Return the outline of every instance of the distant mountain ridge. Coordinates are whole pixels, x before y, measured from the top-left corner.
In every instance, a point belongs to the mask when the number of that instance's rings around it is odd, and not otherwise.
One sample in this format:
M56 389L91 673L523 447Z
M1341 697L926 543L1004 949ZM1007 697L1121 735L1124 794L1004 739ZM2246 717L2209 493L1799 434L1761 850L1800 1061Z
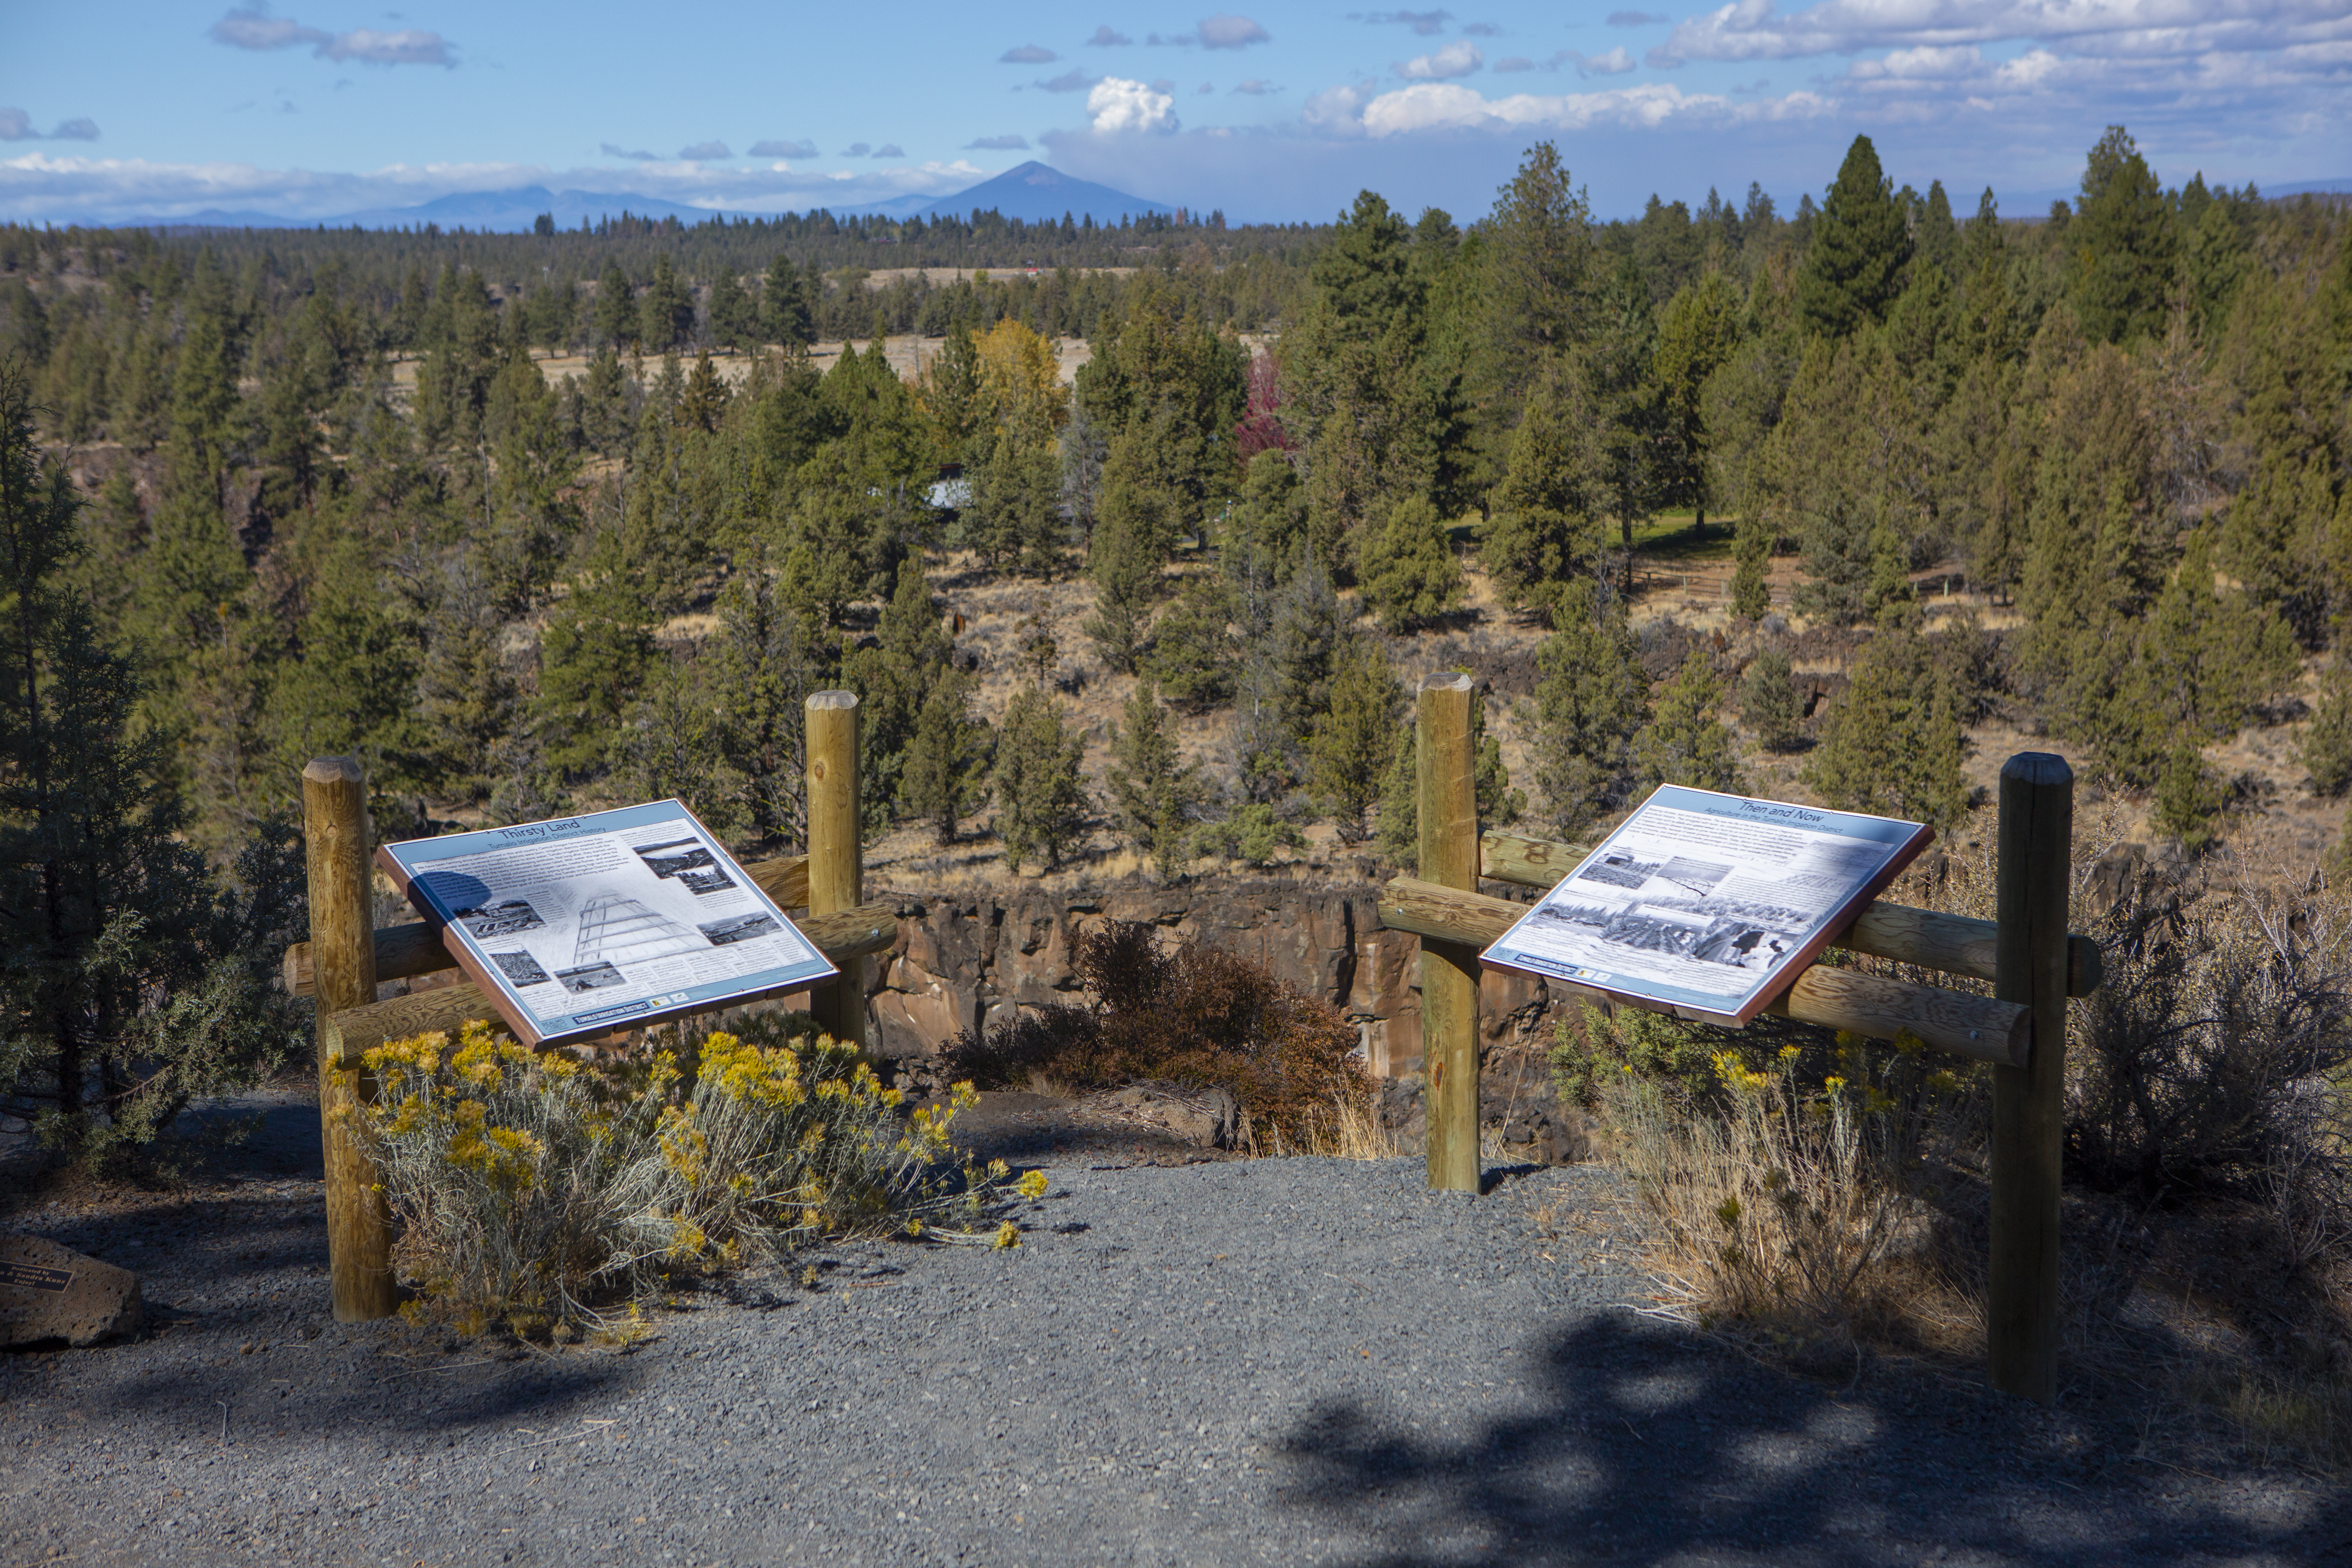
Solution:
M257 212L209 209L181 217L126 220L118 226L301 228L459 226L481 232L529 232L541 215L551 215L559 229L572 229L626 212L633 216L692 224L717 217L751 217L774 215L691 206L639 194L549 189L536 185L499 191L453 194L412 206L371 208L321 219L301 219ZM998 210L1005 217L1033 223L1060 220L1064 215L1115 225L1124 216L1173 214L1175 208L1062 174L1043 163L1032 161L950 196L917 195L826 209L843 216L965 216L974 210Z

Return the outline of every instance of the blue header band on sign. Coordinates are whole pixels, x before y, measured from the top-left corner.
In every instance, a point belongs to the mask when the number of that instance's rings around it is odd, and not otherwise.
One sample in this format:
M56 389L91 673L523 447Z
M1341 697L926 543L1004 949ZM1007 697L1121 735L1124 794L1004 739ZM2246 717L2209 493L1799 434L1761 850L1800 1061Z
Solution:
M1865 841L1895 844L1907 841L1918 827L1916 824L1767 800L1741 797L1671 784L1661 786L1643 804L1764 826L1781 825Z

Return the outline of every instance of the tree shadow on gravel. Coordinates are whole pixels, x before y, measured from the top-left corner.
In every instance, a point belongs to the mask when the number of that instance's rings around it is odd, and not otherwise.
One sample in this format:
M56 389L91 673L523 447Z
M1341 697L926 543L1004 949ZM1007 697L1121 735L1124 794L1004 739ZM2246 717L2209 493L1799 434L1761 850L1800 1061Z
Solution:
M2267 1521L2184 1496L2180 1472L2129 1460L2068 1416L1927 1374L1874 1374L1850 1392L1782 1374L1683 1332L1612 1315L1558 1338L1527 1376L1540 1408L1486 1425L1466 1439L1433 1439L1396 1418L1347 1402L1318 1408L1284 1442L1292 1505L1326 1514L1336 1530L1377 1543L1351 1560L1376 1568L1442 1563L1769 1563L1873 1565L1953 1559L2074 1565L2233 1561L2352 1563L2352 1511L2337 1495L2308 1487ZM1440 1426L1444 1411L1424 1405L1423 1429Z

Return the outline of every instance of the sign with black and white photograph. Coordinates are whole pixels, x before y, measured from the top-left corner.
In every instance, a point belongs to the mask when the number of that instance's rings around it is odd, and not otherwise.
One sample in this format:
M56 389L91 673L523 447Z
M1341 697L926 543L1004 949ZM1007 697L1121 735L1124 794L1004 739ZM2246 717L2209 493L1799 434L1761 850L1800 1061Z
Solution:
M1933 839L1933 830L1920 824L1664 784L1482 955L1484 961L1694 1019L1737 1026L1753 1019Z
M675 799L567 818L384 845L376 861L442 934L454 960L488 994L516 1037L534 1045L594 1037L802 988L837 973L681 802Z

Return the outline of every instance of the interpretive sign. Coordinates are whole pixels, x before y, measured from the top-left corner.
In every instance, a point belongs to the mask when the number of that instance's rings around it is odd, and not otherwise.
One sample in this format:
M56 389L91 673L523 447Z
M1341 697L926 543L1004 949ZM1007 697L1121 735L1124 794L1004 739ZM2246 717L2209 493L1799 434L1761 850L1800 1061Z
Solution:
M1933 839L1933 830L1920 824L1664 784L1483 954L1484 961L1689 1018L1738 1027L1753 1018Z
M441 934L451 957L488 994L517 1037L534 1045L599 1036L798 989L837 973L681 802L675 799L566 818L390 844L378 848L376 861Z

